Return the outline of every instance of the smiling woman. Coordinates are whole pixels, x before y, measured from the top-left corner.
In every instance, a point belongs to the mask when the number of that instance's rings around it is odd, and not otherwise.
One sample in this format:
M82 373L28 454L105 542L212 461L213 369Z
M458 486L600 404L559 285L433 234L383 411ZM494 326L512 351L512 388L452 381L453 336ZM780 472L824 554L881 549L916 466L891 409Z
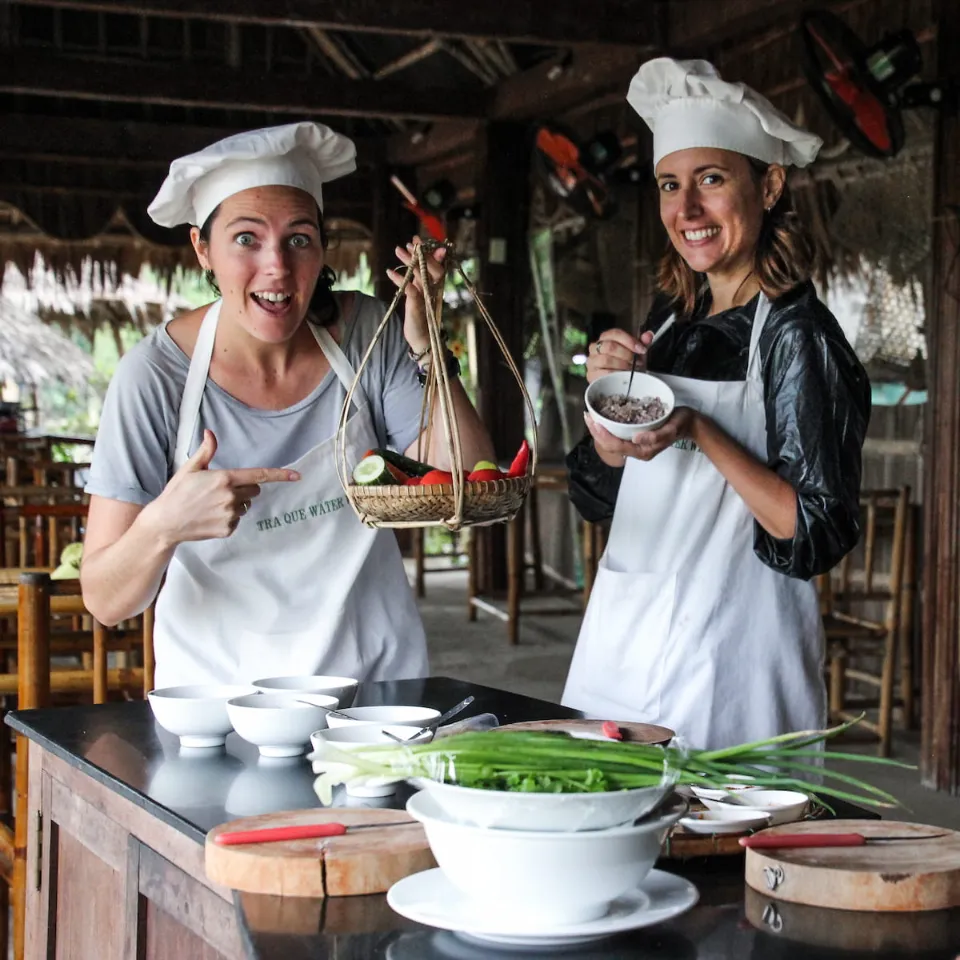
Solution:
M347 391L384 314L384 305L360 294L331 294L332 272L324 265L323 184L355 169L353 143L320 124L303 122L240 134L175 162L149 212L161 226L189 223L196 255L219 297L214 303L176 318L126 354L108 391L87 489L92 496L81 576L87 608L108 625L146 608L157 592L155 635L157 685L246 682L263 676L333 674L365 679L416 677L428 672L424 634L393 534L366 528L346 506L334 458L335 436ZM431 362L422 290L407 287L403 325L389 328L378 343L377 361L366 365L345 430L351 450L389 446L403 452L418 443L422 393L417 372ZM460 385L452 389L465 460L472 462L493 455L489 439ZM441 450L428 451L437 467L446 466ZM430 273L438 279L443 265L432 259ZM407 249L397 247L398 260L409 262Z
M719 747L825 725L824 644L813 577L836 564L857 541L861 450L870 411L869 383L835 319L818 299L810 281L811 247L790 205L785 166L811 163L821 140L796 126L750 88L723 81L708 62L661 59L643 64L630 86L627 100L651 127L661 219L669 241L659 274L660 294L640 338L625 330L607 330L589 350L587 381L630 369L633 361L668 383L677 407L663 425L623 441L586 416L588 435L569 456L571 496L590 521L614 515L606 552L602 557L562 701L595 716L651 722L671 727L697 747Z

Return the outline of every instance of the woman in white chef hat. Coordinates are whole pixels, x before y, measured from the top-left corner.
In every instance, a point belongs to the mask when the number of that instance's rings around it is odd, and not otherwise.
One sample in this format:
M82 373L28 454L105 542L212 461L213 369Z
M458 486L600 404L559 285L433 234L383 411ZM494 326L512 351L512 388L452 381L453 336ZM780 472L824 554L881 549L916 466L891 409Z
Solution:
M235 135L175 162L148 212L159 225L191 224L191 239L201 266L215 284L220 298L157 329L123 357L106 395L87 491L92 495L81 575L86 605L99 620L110 625L144 610L163 582L155 611L156 684L246 682L270 675L325 673L377 680L421 676L428 672L424 634L393 533L363 527L345 499L334 460L335 436L345 393L384 313L383 305L359 293L332 294L333 271L326 267L322 185L355 170L354 143L319 123L302 122ZM388 328L363 376L347 428L348 463L372 447L415 448L422 396L417 369L450 359L430 357L422 292L408 287L404 321ZM453 392L466 462L492 458L492 444L458 383ZM442 468L447 454L438 442L429 450L429 461ZM407 265L411 253L398 246L398 258Z
M663 723L700 748L719 747L825 724L824 643L813 576L830 568L858 541L861 450L870 411L869 382L834 317L818 299L810 280L813 250L791 207L784 167L812 163L822 141L796 126L747 86L723 81L709 62L656 59L641 66L626 99L651 128L660 213L670 241L659 272L659 295L640 339L625 330L607 330L589 347L588 380L629 367L634 356L672 386L678 407L665 426L621 442L586 416L589 434L569 456L572 498L589 520L613 513L611 530L570 670L562 702L596 716ZM647 350L657 329L664 334Z

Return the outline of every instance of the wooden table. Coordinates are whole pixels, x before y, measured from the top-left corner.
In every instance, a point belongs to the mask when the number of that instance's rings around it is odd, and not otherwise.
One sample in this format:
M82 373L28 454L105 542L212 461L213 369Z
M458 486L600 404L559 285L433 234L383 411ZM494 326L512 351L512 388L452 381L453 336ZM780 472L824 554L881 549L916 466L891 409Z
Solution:
M148 705L143 702L13 713L7 722L30 739L27 957L100 958L173 958L245 960L449 960L453 958L515 960L522 954L459 940L453 935L419 926L393 914L382 895L321 900L238 894L210 883L204 875L202 842L208 829L239 816L316 806L312 773L305 759L277 767L259 764L255 748L231 734L225 749L200 758L181 755L175 739L155 726ZM876 960L954 960L960 952L960 911L895 917L839 913L776 903L744 887L742 858L726 857L685 862L662 861L657 866L687 875L700 889L699 906L673 921L586 947L570 955L571 960L689 960L834 960L872 957ZM448 678L360 685L358 704L418 703L443 709L471 692L477 699L470 710L496 713L502 722L577 716L575 710ZM853 817L863 813L838 802L838 812ZM403 792L389 804L403 803Z

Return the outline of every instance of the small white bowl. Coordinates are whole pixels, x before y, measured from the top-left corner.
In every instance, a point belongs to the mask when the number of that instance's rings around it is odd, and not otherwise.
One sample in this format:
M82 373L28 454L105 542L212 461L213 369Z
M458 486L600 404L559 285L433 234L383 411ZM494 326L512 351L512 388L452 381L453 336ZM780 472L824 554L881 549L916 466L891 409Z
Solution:
M160 726L179 737L181 746L189 748L210 748L222 746L233 727L227 711L227 701L254 692L252 687L236 685L186 685L158 689L148 692L147 697L156 720Z
M661 812L637 824L600 831L552 833L490 829L459 823L447 816L431 794L422 791L412 795L405 806L409 814L423 824L432 853L449 881L477 903L479 910L489 910L538 930L590 921L604 915L612 901L636 887L653 867L669 828L686 812L686 802L677 797Z
M315 731L310 738L314 751L312 756L314 773L319 774L331 763L341 763L342 759L337 756L338 751L347 752L375 744L396 744L386 734L391 734L408 743L425 743L433 739L433 733L428 731L418 735L415 727L395 725L381 728L372 724L357 724ZM361 780L355 780L345 785L346 795L359 798L387 797L395 793L399 780L372 776Z
M363 724L375 724L381 726L392 725L422 727L436 720L440 715L440 711L417 706L367 706L348 708L338 712L343 713L348 719L330 715L327 725L331 728Z
M261 755L267 757L296 757L303 753L313 731L324 728L328 709L336 709L336 698L317 694L288 695L257 693L228 700L227 713L238 735L257 746Z
M701 797L701 802L710 810L731 810L744 809L753 812L764 812L770 815L770 826L796 821L802 818L809 803L809 796L799 791L764 789L748 789L739 794L740 805Z
M666 409L665 415L656 420L641 424L626 424L608 419L597 412L594 405L598 398L626 394L630 378L630 371L623 371L602 376L588 386L585 395L585 403L588 411L595 421L616 437L629 441L638 433L656 429L664 423L672 413L676 403L674 394L671 388L659 378L640 371L635 373L629 396L636 398L657 397L662 401Z
M479 827L552 833L602 830L630 823L648 814L666 798L673 789L670 785L595 793L547 793L500 791L467 787L420 778L411 782L433 797L438 806L450 820Z
M709 810L689 814L678 821L679 825L692 833L713 835L742 833L768 826L770 822L770 813L742 808L735 806L729 806L723 810Z
M267 694L290 693L300 694L305 693L322 694L336 698L340 707L349 707L352 703L359 683L357 679L339 676L319 675L303 675L266 678L255 680L252 685L258 690Z

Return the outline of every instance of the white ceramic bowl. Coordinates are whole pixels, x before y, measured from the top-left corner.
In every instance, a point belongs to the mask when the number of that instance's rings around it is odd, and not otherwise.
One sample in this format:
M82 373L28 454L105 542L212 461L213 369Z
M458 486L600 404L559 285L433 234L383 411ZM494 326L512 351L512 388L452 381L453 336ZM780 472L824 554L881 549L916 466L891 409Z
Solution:
M289 693L305 693L322 694L336 698L340 707L348 707L352 704L359 683L357 679L345 677L324 675L303 675L266 678L255 680L252 685L258 690L266 694Z
M299 700L292 695L257 693L228 700L227 713L238 735L257 746L261 755L267 757L294 757L303 754L312 732L325 726L327 711L336 707L336 698L317 694L298 694Z
M178 736L183 747L194 748L208 748L222 746L233 727L227 708L228 700L254 692L252 687L235 685L190 685L161 688L148 692L147 696L157 723L169 732Z
M495 910L499 915L537 927L574 924L603 917L611 901L635 888L653 867L670 826L684 814L687 802L675 797L666 810L638 824L600 831L552 833L490 829L459 823L449 818L431 793L420 791L407 800L407 812L423 824L431 851L447 878L483 909Z
M417 778L414 783L433 798L445 815L457 822L488 828L542 832L592 831L628 824L648 814L672 792L671 786L593 793L572 793L566 794L500 791L472 788Z
M714 835L743 833L768 826L770 822L770 813L732 806L728 806L725 810L708 810L689 814L678 821L680 826L693 833Z
M348 708L341 711L348 719L334 716L329 717L327 725L331 728L362 724L375 724L381 726L408 726L421 727L431 723L440 716L440 711L417 706L367 706Z
M771 826L800 820L805 813L810 799L805 793L797 791L765 789L749 789L737 795L742 803L736 804L702 797L701 802L710 810L746 809L755 812L764 812L770 815L769 825Z
M315 731L310 738L314 751L312 756L314 773L320 774L331 763L343 762L337 755L341 751L346 752L374 744L396 744L385 734L389 733L407 742L416 743L430 742L434 736L430 731L417 735L416 728L409 726L387 726L382 728L372 724L357 724ZM369 777L362 780L355 780L345 785L346 795L360 798L386 797L395 793L398 780L391 778Z
M585 403L588 411L594 420L619 439L629 440L638 433L655 429L663 424L672 413L676 403L674 394L671 388L659 378L640 371L636 372L630 390L630 396L636 398L657 397L662 401L666 409L665 415L657 420L642 424L626 424L608 419L597 412L594 405L598 398L626 394L630 376L630 371L623 371L602 376L588 386L585 395Z

